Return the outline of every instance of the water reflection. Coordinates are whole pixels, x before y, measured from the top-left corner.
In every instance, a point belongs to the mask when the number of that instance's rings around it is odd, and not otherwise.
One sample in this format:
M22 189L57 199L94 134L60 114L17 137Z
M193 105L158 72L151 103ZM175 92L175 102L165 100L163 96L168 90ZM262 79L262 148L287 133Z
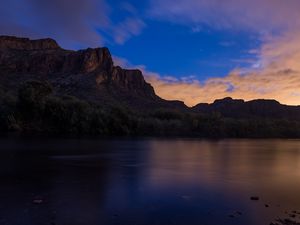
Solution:
M300 141L294 140L241 140L205 141L191 140L41 140L0 140L0 224L146 224L183 224L235 224L252 225L269 224L275 217L283 215L286 210L300 210ZM253 195L260 195L260 201L254 202L248 198ZM35 198L43 199L42 204L32 204ZM228 217L234 213L234 218ZM271 205L266 209L265 204Z

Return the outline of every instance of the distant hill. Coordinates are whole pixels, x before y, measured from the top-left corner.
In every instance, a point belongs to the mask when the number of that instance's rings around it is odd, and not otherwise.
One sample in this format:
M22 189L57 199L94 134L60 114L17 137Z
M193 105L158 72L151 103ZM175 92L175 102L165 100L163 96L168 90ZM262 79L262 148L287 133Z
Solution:
M280 119L295 120L300 121L300 106L289 106L281 104L275 100L264 100L262 99L258 100L254 100L246 102L243 100L235 100L229 97L223 99L217 100L214 103L210 104L201 103L193 107L192 106L192 110L199 113L210 114L216 112L220 113L222 116L230 118L253 118Z
M5 134L11 133L26 134L84 135L109 136L121 135L142 136L187 136L220 138L221 137L300 137L300 107L283 105L274 100L255 100L247 102L230 98L218 100L211 104L202 103L190 108L180 101L167 101L156 95L152 86L146 82L141 71L137 70L127 70L114 65L110 52L107 48L99 48L74 51L62 49L55 40L47 39L34 40L9 36L0 36L0 133Z

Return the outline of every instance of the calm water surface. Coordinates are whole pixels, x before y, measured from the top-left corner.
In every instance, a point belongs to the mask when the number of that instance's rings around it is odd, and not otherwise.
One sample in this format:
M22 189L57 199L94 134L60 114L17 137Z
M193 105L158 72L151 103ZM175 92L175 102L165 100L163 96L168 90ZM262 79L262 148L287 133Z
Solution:
M209 141L189 139L147 140L26 140L1 139L0 144L0 224L15 225L118 225L225 225L229 224L252 225L267 225L278 217L287 217L285 211L300 210L300 140L235 140ZM260 201L251 201L250 196L260 196Z

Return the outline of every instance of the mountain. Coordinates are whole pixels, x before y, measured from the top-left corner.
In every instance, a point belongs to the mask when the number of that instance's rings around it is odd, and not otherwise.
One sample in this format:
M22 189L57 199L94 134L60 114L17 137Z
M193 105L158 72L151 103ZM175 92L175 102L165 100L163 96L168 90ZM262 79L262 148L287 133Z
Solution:
M156 95L152 86L145 81L141 71L137 70L127 70L114 65L110 52L107 48L99 48L74 51L62 49L55 40L49 39L32 40L25 38L21 38L9 36L0 36L0 84L8 91L17 90L19 85L27 80L33 80L48 81L53 87L57 95L71 95L89 101L109 105L122 104L141 109L151 109L153 106L158 107L177 108L181 110L187 109L183 102L177 101L167 101L162 99Z
M192 108L193 111L198 113L209 114L216 112L220 113L223 116L229 118L234 118L238 119L247 118L247 119L251 118L280 119L295 120L300 121L300 106L291 106L283 105L278 102L274 100L266 100L262 99L258 100L254 100L246 102L243 100L236 100L229 97L223 99L217 100L213 104L208 104L202 103L197 105Z
M216 138L225 137L277 137L300 138L300 107L283 105L274 100L255 100L247 102L230 98L220 99L211 104L202 103L190 108L179 101L168 101L157 96L152 86L146 82L141 71L137 70L128 70L114 65L110 52L107 48L98 48L75 51L62 49L55 40L47 39L34 40L9 36L0 36L0 135L6 135L11 133L36 135L45 134L63 135L106 136L127 135L136 136L175 136L212 137Z

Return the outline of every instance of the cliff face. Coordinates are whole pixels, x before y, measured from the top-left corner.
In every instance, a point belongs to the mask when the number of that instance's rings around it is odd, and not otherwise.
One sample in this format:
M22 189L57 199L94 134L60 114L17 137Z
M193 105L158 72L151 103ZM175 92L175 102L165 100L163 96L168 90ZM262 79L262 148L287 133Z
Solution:
M53 84L58 94L68 94L77 96L86 100L104 103L110 103L119 102L132 105L139 107L148 107L152 104L157 104L163 106L173 106L186 108L183 103L167 101L163 100L156 95L152 86L145 81L141 71L137 70L126 70L119 67L115 67L110 53L107 48L98 48L75 51L65 50L60 47L54 40L50 39L31 40L26 38L22 38L6 36L0 36L0 82L9 89L16 89L21 82L31 79L46 80Z

